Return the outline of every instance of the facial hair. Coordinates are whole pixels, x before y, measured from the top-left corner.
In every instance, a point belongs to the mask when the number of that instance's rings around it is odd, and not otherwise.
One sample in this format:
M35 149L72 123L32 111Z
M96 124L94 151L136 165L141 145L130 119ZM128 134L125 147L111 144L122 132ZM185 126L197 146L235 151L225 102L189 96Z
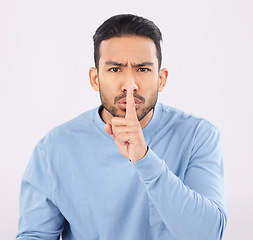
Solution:
M124 118L126 113L122 114L120 114L118 109L117 109L115 105L117 101L118 101L121 99L126 98L126 93L124 93L121 95L115 97L114 99L114 103L112 104L111 104L104 94L104 92L101 86L101 84L99 84L99 90L102 107L108 111L113 117L120 117ZM147 100L143 97L135 93L134 92L134 97L142 101L141 105L147 103L141 111L142 112L137 113L137 117L140 122L149 112L153 110L157 101L158 95L158 89L156 89L150 98L150 99ZM123 111L126 112L125 108Z

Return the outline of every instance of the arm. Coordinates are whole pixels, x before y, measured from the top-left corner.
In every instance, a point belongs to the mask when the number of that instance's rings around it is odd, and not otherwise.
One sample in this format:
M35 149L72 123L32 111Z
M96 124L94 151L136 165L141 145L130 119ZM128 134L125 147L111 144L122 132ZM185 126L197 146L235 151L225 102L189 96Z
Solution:
M64 218L61 214L59 210L55 205L52 200L52 190L53 184L51 179L46 156L39 144L35 149L25 172L24 176L22 180L21 188L20 203L20 210L19 229L17 239L35 239L41 239L54 240L59 239L64 226Z
M183 182L169 170L164 160L162 160L150 149L143 159L133 164L146 188L148 195L155 206L166 226L175 237L177 239L211 239L221 239L226 223L225 205L224 201L223 162L220 143L220 136L218 131L213 128L202 134L197 135L190 160L184 176Z
M223 170L223 162L221 150L219 132L214 127L204 130L200 126L195 137L192 152L188 166L185 172L183 181L178 178L167 166L164 160L162 160L153 152L151 148L147 151L147 147L140 124L138 121L134 103L133 90L130 84L127 90L127 101L126 114L125 118L112 117L112 123L104 125L106 132L113 138L120 153L130 160L135 167L145 185L148 194L167 228L176 239L192 239L209 240L221 239L226 223L226 217L224 209Z

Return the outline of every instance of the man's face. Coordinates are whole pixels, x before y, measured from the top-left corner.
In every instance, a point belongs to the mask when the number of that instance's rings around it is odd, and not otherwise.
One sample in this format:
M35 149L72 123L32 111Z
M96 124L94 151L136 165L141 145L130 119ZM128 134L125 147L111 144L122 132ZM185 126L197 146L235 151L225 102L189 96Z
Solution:
M133 36L125 36L123 37L115 37L101 42L100 49L99 71L97 74L97 80L98 78L100 96L102 104L106 112L107 118L111 116L115 117L125 117L126 111L126 92L130 84L132 86L136 107L136 111L139 121L152 111L157 101L158 91L161 91L164 86L164 83L161 89L161 79L160 72L158 68L158 60L156 54L156 48L154 42L148 38Z

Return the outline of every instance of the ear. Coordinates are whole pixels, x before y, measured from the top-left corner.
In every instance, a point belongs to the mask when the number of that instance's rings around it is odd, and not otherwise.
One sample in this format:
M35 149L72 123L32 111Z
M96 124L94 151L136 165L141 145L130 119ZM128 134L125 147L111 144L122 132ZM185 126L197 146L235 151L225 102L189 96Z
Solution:
M99 85L98 76L98 72L96 68L92 67L91 67L89 71L89 73L90 83L92 87L95 91L99 91Z
M161 69L159 73L159 77L158 90L159 92L163 91L164 88L166 84L168 76L168 71L165 67L164 69Z

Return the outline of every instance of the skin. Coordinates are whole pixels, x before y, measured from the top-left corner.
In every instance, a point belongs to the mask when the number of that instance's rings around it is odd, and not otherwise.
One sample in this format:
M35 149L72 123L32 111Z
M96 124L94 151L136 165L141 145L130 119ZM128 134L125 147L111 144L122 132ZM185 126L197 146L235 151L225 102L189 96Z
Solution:
M114 37L101 42L100 49L99 70L92 67L89 72L90 80L91 85L95 91L99 91L103 107L100 115L105 123L105 131L113 138L118 149L122 155L134 162L141 160L145 155L148 149L144 137L142 130L148 124L152 117L153 113L153 109L156 103L158 93L164 89L168 74L167 69L158 69L158 60L156 54L156 48L154 42L149 38L134 36L125 36L121 37Z

